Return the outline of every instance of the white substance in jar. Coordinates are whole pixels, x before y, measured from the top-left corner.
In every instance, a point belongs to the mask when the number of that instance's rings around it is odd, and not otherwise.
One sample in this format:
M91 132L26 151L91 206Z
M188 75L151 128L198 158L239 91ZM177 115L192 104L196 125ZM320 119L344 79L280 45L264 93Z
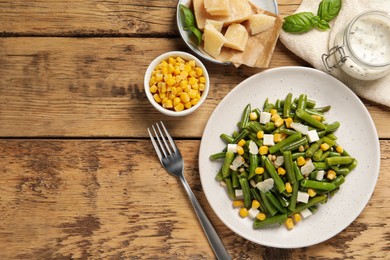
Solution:
M336 60L333 66L325 65L330 68L339 66L343 71L352 77L363 80L373 80L385 76L390 70L390 17L385 13L378 11L372 11L361 14L352 20L345 30L339 32L335 39L335 47L342 47L333 53Z

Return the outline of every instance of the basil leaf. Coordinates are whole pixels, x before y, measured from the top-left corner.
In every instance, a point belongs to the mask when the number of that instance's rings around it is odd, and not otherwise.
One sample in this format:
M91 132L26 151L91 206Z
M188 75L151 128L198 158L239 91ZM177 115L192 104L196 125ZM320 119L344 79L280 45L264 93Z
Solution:
M190 9L184 5L182 4L180 4L180 10L184 16L184 20L183 18L184 24L183 29L188 31L189 29L190 31L190 27L195 27L195 19L194 15Z
M320 20L318 24L316 26L317 29L321 31L325 31L329 29L330 29L330 25L329 25L328 21L324 20Z
M197 40L197 44L200 45L202 40L202 33L198 28L194 27L190 27L191 32L196 36Z
M319 23L321 20L322 19L318 16L315 16L311 18L311 20L313 27L317 27Z
M322 0L319 6L317 13L319 17L323 20L328 21L330 21L337 16L341 8L342 2L341 0Z
M282 27L284 31L292 33L304 33L312 29L313 27L312 20L314 16L314 14L310 12L300 12L302 13L297 13L286 17L284 18L284 22Z

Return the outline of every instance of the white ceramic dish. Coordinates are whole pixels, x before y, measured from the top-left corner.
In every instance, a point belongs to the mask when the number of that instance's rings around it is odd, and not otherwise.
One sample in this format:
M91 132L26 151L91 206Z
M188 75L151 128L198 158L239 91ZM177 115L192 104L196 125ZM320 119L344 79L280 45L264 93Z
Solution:
M202 58L206 60L214 63L227 65L231 62L222 62L215 59L206 53L200 48L196 44L191 36L190 32L183 30L183 25L179 6L182 4L186 6L190 6L192 0L179 0L177 5L176 16L177 23L178 29L183 40L190 49L197 55ZM278 8L276 0L251 0L251 2L263 9L278 15Z
M351 90L338 80L318 70L302 67L280 67L282 68L271 69L255 75L247 79L234 88L220 103L213 112L206 125L200 146L199 163L200 176L203 189L209 203L222 222L237 234L249 240L262 245L280 248L298 248L313 245L329 239L339 233L357 218L368 202L373 192L379 174L380 164L380 153L379 142L376 130L370 115L361 101ZM243 109L248 103L261 109L267 96L271 102L285 97L290 91L296 98L302 93L307 94L309 98L317 101L317 106L331 105L332 109L328 112L326 117L328 122L338 121L342 124L335 134L339 137L339 144L345 148L349 153L359 161L358 165L347 177L339 192L325 204L321 205L316 213L298 224L290 232L283 226L274 226L259 230L254 230L250 218L242 219L238 214L238 210L233 208L224 188L214 179L221 163L209 160L209 156L214 153L219 152L224 148L224 144L218 136L222 133L231 134L236 128L236 124L240 119Z
M144 90L148 99L155 109L156 109L160 112L166 115L173 116L184 116L188 115L192 113L200 107L206 99L209 91L210 85L210 80L207 69L204 65L198 58L191 54L185 52L177 51L172 51L160 55L153 60L148 67L145 73L144 80ZM163 107L155 101L151 92L150 93L150 88L149 83L152 73L155 68L161 61L166 60L170 57L177 57L179 56L186 61L195 60L196 66L202 68L203 72L203 75L206 79L205 88L198 103L190 108L178 112L176 111L167 109Z

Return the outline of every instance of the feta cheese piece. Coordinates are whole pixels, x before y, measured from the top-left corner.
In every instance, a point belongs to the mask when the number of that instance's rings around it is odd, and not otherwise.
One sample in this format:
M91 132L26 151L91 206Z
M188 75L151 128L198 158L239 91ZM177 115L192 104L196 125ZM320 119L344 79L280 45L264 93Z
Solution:
M309 194L306 192L304 192L298 191L297 197L297 201L300 202L307 203L309 199Z
M207 13L211 15L222 16L227 16L230 14L229 5L229 0L204 0L204 6Z
M309 130L307 125L302 124L300 123L292 122L290 125L290 127L297 131L303 133L301 134L307 135Z
M305 176L307 176L309 174L314 170L315 170L315 166L312 161L311 159L307 161L301 168L301 173Z
M251 35L255 35L264 31L265 31L274 26L276 18L276 17L260 13L261 14L256 14L252 15L249 19L249 26L251 34Z
M251 139L249 142L249 153L252 154L257 154L259 153L259 149L255 142L254 143Z
M300 213L303 219L304 218L305 219L312 215L312 213L309 209L305 209L300 212Z
M224 36L225 36L226 41L223 46L233 49L241 51L244 51L247 41L249 37L248 33L246 29L243 25L235 23L233 23L228 27Z
M258 182L256 185L256 186L260 191L265 193L266 192L273 188L274 184L274 180L271 178L269 178L261 182Z
M235 192L236 199L240 199L243 198L243 191L240 189L236 189Z
M321 181L319 180L323 180L325 173L325 171L324 170L320 170L317 172L316 179L316 180Z
M274 143L273 135L271 134L264 134L263 137L263 145L268 146L272 146L276 143Z
M271 113L267 112L260 112L260 117L259 121L261 124L265 124L269 122L270 122L271 118Z
M230 164L230 169L235 170L233 171L237 171L237 169L245 163L245 159L240 155L237 155L234 159L231 165Z
M227 151L229 151L235 153L237 152L237 146L239 145L235 144L228 144L227 147Z
M221 32L223 27L223 22L215 20L210 19L206 19L205 24L205 25L210 24L214 26L219 32Z
M309 142L310 143L315 142L319 140L319 138L318 134L316 130L309 130L307 134L307 135Z
M222 46L223 46L226 40L222 33L217 30L213 25L209 24L208 23L205 27L203 36L204 38L204 50L210 55L214 57L216 57L220 54Z
M280 167L284 162L284 157L282 156L277 156L275 161L274 162L274 166L275 164L276 168Z
M256 217L260 212L259 210L252 208L250 208L248 212L249 213L249 217L252 219L255 219Z

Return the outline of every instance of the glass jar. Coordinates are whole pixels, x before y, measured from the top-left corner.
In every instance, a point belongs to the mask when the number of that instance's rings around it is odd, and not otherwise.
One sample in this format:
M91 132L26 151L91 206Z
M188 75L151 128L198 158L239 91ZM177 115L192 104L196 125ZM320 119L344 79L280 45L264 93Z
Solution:
M335 68L341 68L347 74L357 79L364 80L372 80L380 78L390 72L390 15L382 11L368 11L358 15L337 34L335 38L334 45L327 54L323 54L322 60L327 70L330 72Z

